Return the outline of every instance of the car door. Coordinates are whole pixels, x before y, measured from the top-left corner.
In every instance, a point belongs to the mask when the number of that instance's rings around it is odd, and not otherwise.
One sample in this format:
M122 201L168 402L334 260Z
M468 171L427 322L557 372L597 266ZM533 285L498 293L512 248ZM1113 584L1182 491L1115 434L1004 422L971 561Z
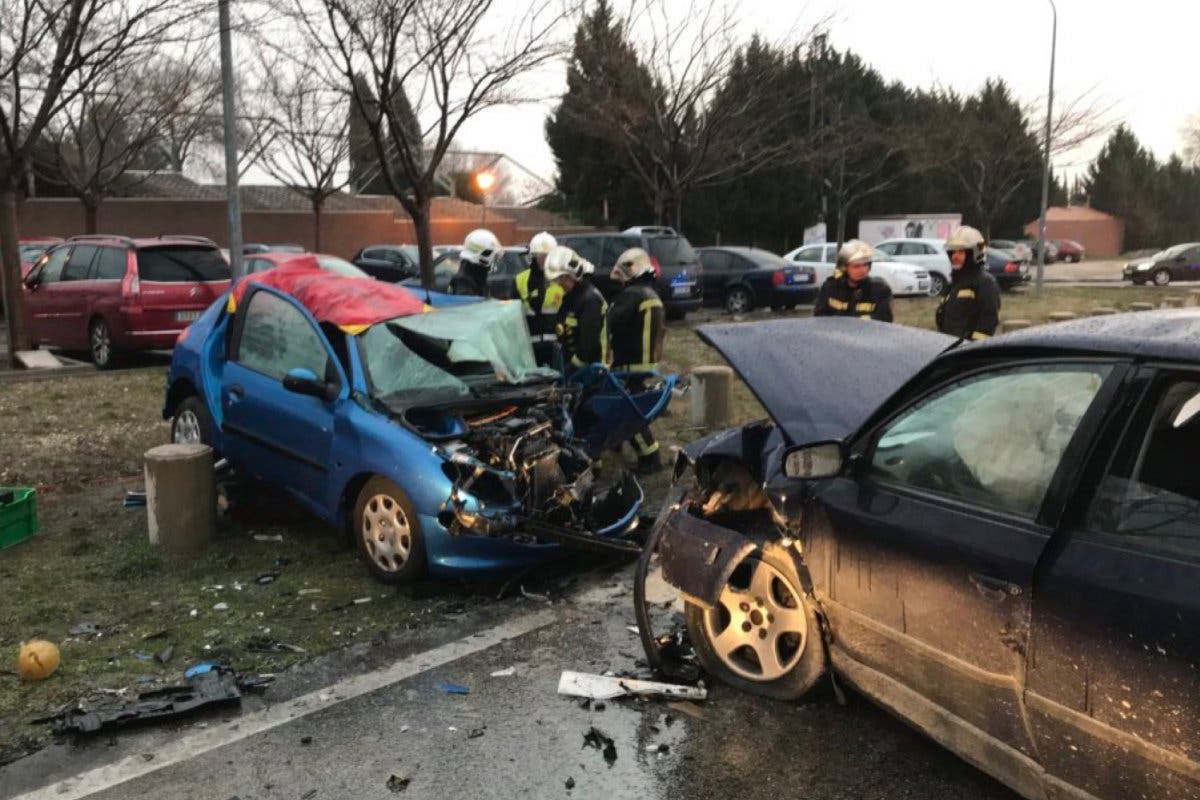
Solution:
M86 348L88 344L88 327L89 296L95 287L90 275L91 267L99 248L93 245L77 245L72 248L71 255L64 267L60 281L56 287L58 312L58 341L64 348Z
M699 252L703 268L702 272L703 292L704 296L709 303L718 305L723 302L724 294L729 276L731 256L727 252L715 249L706 249Z
M63 271L70 257L72 246L63 246L51 250L31 272L29 277L35 282L26 295L26 309L34 342L61 346L66 332L63 322L64 302L67 296L63 291L62 280Z
M1102 798L1200 798L1200 791L1200 599L1200 473L1193 467L1200 443L1200 372L1164 368L1143 370L1129 392L1130 400L1114 412L1114 430L1122 437L1098 448L1097 469L1080 480L1085 490L1063 546L1035 584L1027 704L1044 767L1055 778Z
M346 380L327 342L310 315L290 299L267 288L255 288L238 312L231 350L221 380L222 429L226 444L225 453L234 465L298 497L315 510L323 496L330 460L336 410L342 399L333 402L284 390L282 380L292 369L306 369L319 378L342 387L339 398L345 396Z
M1175 279L1193 281L1200 280L1200 246L1193 246L1184 252L1182 261L1178 265L1179 269L1177 275L1173 276Z
M832 664L852 681L933 733L968 725L1024 755L1027 767L1035 753L1020 707L1034 570L1054 528L1042 508L1079 457L1079 428L1093 425L1091 414L1101 390L1111 392L1113 365L1046 361L962 369L915 390L881 423L855 440L850 471L817 491L817 514L810 519L806 555L818 597L830 620ZM947 728L945 714L957 721Z

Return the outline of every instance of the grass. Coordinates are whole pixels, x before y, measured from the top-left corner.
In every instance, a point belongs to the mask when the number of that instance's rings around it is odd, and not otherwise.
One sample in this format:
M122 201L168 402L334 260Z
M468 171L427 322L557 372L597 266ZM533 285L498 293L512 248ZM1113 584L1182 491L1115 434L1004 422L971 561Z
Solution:
M124 490L141 487L142 452L168 439L168 425L160 418L164 371L154 367L86 378L0 385L0 485L38 485L41 534L0 554L0 729L0 763L45 742L47 728L28 726L28 722L98 688L139 690L178 681L182 667L200 660L221 659L246 672L272 672L353 641L365 641L385 630L434 622L428 603L387 589L373 580L335 531L279 510L261 512L256 519L226 524L204 556L185 562L172 561L148 545L144 510L122 508ZM1051 311L1085 312L1098 305L1126 307L1129 302L1162 300L1161 289L1049 288L1041 299L1029 293L1005 294L1002 317L1043 321ZM61 669L47 681L26 684L4 671L22 640L40 637L59 643L63 657ZM694 335L693 321L668 327L663 367L685 374L698 365L724 363ZM669 464L673 449L707 433L692 424L687 401L676 403L654 427ZM936 300L900 299L895 302L898 322L932 328ZM735 380L732 403L734 424L766 416L744 384ZM246 645L257 635L301 646L306 653L254 654ZM667 469L644 481L649 509L654 509L670 478ZM102 636L74 636L69 631L81 622L97 623ZM167 665L138 659L170 646L174 656ZM280 534L284 542L256 542L254 533ZM278 571L275 582L259 586L256 577ZM759 312L749 319L768 319L774 314ZM728 320L723 314L705 314L709 319ZM368 596L369 604L345 605ZM224 601L227 611L212 608Z

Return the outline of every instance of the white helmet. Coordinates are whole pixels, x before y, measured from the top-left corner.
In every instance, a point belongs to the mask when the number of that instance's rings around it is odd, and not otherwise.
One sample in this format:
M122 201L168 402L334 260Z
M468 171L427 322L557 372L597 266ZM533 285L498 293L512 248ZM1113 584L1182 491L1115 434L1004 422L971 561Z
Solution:
M976 263L981 263L985 250L985 239L978 229L968 226L960 226L947 238L944 249L948 252L964 250L972 252Z
M594 271L593 265L583 259L569 247L561 246L556 246L547 254L543 269L547 280L554 280L561 277L568 276L579 278Z
M497 237L489 230L480 228L473 230L465 237L460 256L460 261L481 266L490 270L502 247Z
M610 278L624 283L646 274L653 274L654 270L653 264L649 255L644 249L635 247L626 250L619 256L610 274Z
M870 245L859 239L852 239L845 242L838 252L837 257L837 265L842 266L854 264L870 264L874 259L874 250Z
M531 256L543 255L547 255L557 244L555 237L547 232L543 231L533 236L529 243L529 252Z

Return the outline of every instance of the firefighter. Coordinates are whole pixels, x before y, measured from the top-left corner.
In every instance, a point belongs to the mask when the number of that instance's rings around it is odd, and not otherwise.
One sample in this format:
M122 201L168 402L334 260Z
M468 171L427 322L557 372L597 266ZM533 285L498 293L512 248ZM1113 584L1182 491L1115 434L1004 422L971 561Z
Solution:
M529 245L530 267L519 273L514 280L514 296L519 297L524 309L537 362L542 365L552 364L556 339L555 322L564 292L557 282L547 282L544 271L544 263L547 255L557 244L555 238L547 232L541 232L532 237Z
M488 275L502 249L500 242L490 230L479 228L471 231L465 238L459 257L459 272L451 279L449 290L451 294L488 297Z
M869 277L874 251L870 245L858 239L846 241L838 253L835 272L822 284L813 312L813 316L848 316L887 322L893 321L891 288L883 280Z
M654 287L655 274L649 255L642 248L631 248L621 254L609 276L624 287L614 300L609 310L608 323L611 339L614 370L625 372L657 371L665 330L665 313L662 301ZM661 469L661 456L658 444L648 426L632 437L631 443L638 457L638 473L650 474ZM643 392L647 375L635 375L626 380L628 388L632 393Z
M599 291L592 283L589 276L595 268L568 247L557 246L547 254L544 269L546 279L559 284L564 293L556 321L557 338L563 349L564 364L567 372L572 372L593 363L608 364L607 318L607 304Z
M986 269L984 236L976 229L966 225L955 230L946 241L945 247L952 266L952 275L948 293L936 311L937 330L962 339L974 340L989 338L994 334L998 324L1001 301L999 288L994 278Z

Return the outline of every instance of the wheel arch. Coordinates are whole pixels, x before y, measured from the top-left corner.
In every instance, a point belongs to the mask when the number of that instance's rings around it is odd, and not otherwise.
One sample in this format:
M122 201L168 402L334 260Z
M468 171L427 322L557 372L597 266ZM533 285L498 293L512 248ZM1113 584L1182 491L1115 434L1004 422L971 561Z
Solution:
M164 420L173 417L180 404L189 396L200 396L200 392L189 378L177 378L168 389L163 412Z

